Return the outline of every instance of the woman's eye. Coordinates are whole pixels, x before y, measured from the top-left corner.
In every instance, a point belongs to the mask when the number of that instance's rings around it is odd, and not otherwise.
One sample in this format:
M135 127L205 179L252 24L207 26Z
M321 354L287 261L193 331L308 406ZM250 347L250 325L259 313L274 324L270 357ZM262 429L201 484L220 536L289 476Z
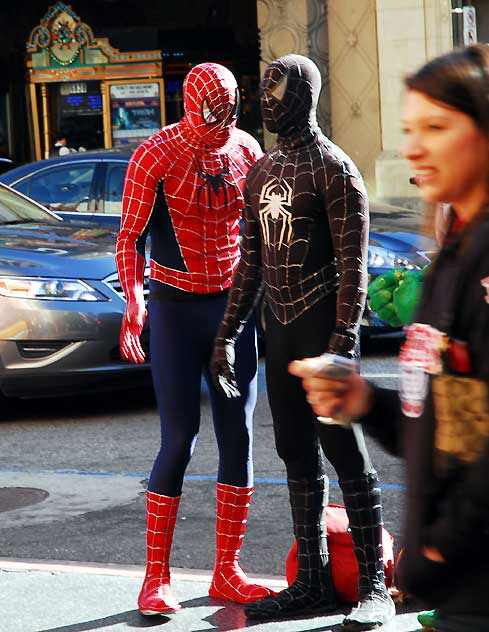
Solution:
M206 100L204 100L202 106L202 116L206 124L212 124L218 122L218 118L214 115L209 106Z

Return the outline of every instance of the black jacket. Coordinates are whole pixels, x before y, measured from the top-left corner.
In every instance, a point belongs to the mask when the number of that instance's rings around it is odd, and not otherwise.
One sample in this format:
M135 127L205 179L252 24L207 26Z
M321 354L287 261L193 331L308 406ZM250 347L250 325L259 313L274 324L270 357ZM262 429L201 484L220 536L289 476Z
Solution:
M479 442L481 452L475 461L467 464L455 458L449 468L441 471L436 464L434 441L436 425L433 397L433 376L430 375L423 413L417 419L402 416L398 392L374 387L374 404L368 415L361 420L367 431L380 440L392 453L403 454L406 459L407 500L403 549L397 570L397 582L402 589L423 599L428 607L441 607L445 612L487 615L489 628L489 422L486 416L483 420L485 439ZM489 217L487 213L471 222L461 234L446 240L426 280L416 320L448 333L450 338L466 342L471 366L467 376L477 378L489 386ZM431 562L421 554L424 545L438 549L446 561L442 563Z

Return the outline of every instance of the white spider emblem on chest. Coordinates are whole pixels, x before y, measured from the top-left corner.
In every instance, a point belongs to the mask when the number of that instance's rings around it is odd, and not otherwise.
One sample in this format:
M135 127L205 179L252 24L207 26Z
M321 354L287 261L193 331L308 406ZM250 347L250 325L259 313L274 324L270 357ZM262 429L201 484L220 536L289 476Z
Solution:
M269 221L282 223L278 245L278 250L282 246L287 228L287 236L286 241L289 242L292 234L292 213L285 208L285 206L291 207L292 201L292 187L284 180L280 183L275 177L264 184L261 190L259 201L259 218L263 230L265 245L270 245L270 236Z

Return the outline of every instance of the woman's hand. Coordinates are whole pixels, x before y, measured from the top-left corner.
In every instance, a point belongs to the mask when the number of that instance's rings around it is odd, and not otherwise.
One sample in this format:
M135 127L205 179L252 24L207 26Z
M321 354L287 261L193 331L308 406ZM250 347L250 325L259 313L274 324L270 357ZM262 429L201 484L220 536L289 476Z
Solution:
M341 379L333 379L317 375L323 360L319 357L293 361L289 365L289 372L293 375L302 378L303 386L306 392L307 399L316 415L327 418L333 418L339 414L345 417L358 417L367 413L371 406L371 388L367 381L355 373Z

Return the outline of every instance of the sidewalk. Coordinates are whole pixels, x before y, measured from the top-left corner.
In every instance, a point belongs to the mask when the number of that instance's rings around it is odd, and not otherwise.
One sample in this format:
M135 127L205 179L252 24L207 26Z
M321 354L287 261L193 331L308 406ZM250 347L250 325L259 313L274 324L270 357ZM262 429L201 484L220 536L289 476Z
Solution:
M172 574L172 584L176 595L182 604L182 610L168 617L144 617L136 610L136 599L144 572L143 567L71 562L46 562L30 560L11 560L0 557L0 632L127 632L132 629L155 628L170 632L238 631L252 628L254 632L301 632L339 632L346 608L333 615L260 623L247 622L241 605L209 598L207 592L210 581L210 572L175 569ZM413 632L419 629L414 612L397 615L393 621L378 630L382 632ZM284 579L279 577L253 578L257 581L279 590L286 585Z

